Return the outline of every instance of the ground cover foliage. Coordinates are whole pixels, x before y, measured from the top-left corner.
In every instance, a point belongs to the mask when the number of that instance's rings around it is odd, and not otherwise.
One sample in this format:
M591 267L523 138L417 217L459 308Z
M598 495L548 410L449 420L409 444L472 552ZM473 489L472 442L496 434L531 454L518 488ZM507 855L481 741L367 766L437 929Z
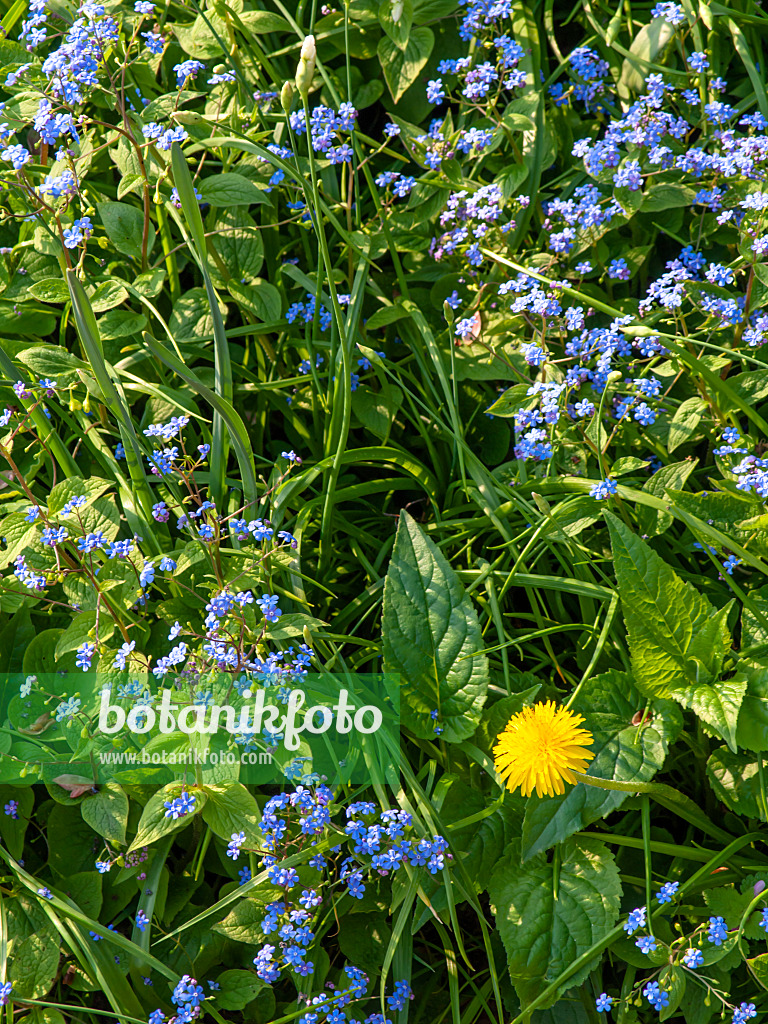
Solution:
M0 701L0 998L9 1022L118 1021L443 1022L748 1021L768 1008L765 752L768 748L768 422L768 247L766 15L754 1L626 4L436 0L92 2L4 0L0 126L0 668L6 681ZM201 708L223 695L265 688L279 697L313 672L398 676L402 723L400 762L384 783L326 786L305 750L285 752L275 731L237 733L219 749L274 752L283 782L243 783L237 766L160 784L144 771L116 769L107 781L33 767L47 756L85 761L146 740L99 734L83 681L100 672L123 708L145 715L165 685ZM496 770L493 749L511 718L528 739L550 713L589 732L588 781L508 790ZM549 748L532 745L520 770L528 780Z

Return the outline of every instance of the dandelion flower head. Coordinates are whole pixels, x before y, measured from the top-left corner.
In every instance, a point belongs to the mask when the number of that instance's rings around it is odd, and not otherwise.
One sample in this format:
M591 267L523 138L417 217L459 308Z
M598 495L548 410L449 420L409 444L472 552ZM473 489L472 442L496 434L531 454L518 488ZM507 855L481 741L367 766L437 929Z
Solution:
M591 759L590 752L585 748L593 744L593 737L587 730L579 728L584 718L564 708L558 708L552 700L526 708L512 716L505 729L499 736L493 753L496 770L510 791L521 790L524 796L528 796L535 790L539 797L565 793L564 781L574 785L577 781L574 773L584 773Z

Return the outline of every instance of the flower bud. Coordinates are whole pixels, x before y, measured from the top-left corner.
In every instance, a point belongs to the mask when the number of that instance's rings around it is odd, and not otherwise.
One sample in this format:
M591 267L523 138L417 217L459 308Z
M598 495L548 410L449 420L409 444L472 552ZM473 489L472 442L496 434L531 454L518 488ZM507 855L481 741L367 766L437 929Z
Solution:
M200 114L193 111L177 111L171 113L171 118L179 124L192 126L209 124L208 120Z
M305 98L308 94L314 74L316 59L316 49L314 35L310 35L305 38L301 48L300 59L297 67L295 79L296 88L301 96Z
M290 114L292 104L294 95L294 88L292 82L286 81L283 86L280 95L280 99L281 105L286 115Z

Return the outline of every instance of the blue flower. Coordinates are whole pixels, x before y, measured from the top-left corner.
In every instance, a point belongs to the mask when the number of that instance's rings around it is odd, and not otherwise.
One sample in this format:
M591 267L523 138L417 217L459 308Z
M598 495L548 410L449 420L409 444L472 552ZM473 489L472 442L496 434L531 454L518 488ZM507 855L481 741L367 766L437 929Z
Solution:
M428 102L432 104L437 105L443 102L446 96L442 81L440 78L428 81L426 93Z
M72 717L77 713L81 706L81 699L73 697L59 704L56 709L56 721L61 722Z
M704 958L701 950L694 948L689 948L683 957L682 963L690 969L695 969L702 965Z
M630 280L631 272L624 258L618 258L611 261L608 268L608 276L613 279Z
M659 1011L669 1004L669 994L665 991L660 989L658 982L649 982L643 990L643 994L655 1010Z
M646 909L644 906L633 909L628 916L627 922L623 925L624 929L630 936L638 929L645 926L646 920Z
M735 1008L732 1017L732 1024L745 1024L746 1021L756 1016L756 1009L755 1004L751 1003L742 1002L739 1007Z
M618 489L618 485L615 480L608 479L595 483L588 494L593 497L599 500L604 500L616 494Z
M719 947L727 938L728 930L724 918L721 916L713 916L709 918L708 934L707 937L709 941Z
M184 85L188 78L194 78L200 70L204 70L205 66L202 62L193 59L189 59L173 66L173 70L177 73L177 87L180 88Z
M601 993L596 1000L596 1010L599 1012L608 1012L611 1010L614 999L605 993Z
M124 670L126 666L127 658L135 648L135 641L125 642L115 656L113 663L113 668Z
M660 904L669 903L676 894L679 887L679 882L665 882L655 896Z
M742 560L738 559L735 555L731 554L727 558L722 564L725 571L728 575L733 575L733 571L736 566L740 565Z
M654 937L650 935L638 937L635 944L640 949L642 953L647 954L656 950L657 944Z

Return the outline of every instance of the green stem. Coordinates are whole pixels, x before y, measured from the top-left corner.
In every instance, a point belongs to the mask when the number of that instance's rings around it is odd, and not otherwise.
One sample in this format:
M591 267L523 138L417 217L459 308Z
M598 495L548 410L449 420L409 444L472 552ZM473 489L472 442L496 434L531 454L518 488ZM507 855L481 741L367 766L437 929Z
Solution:
M653 930L650 917L651 897L651 879L652 865L650 841L650 800L647 795L642 798L642 805L641 814L645 872L646 910L648 917L648 931L653 936Z

